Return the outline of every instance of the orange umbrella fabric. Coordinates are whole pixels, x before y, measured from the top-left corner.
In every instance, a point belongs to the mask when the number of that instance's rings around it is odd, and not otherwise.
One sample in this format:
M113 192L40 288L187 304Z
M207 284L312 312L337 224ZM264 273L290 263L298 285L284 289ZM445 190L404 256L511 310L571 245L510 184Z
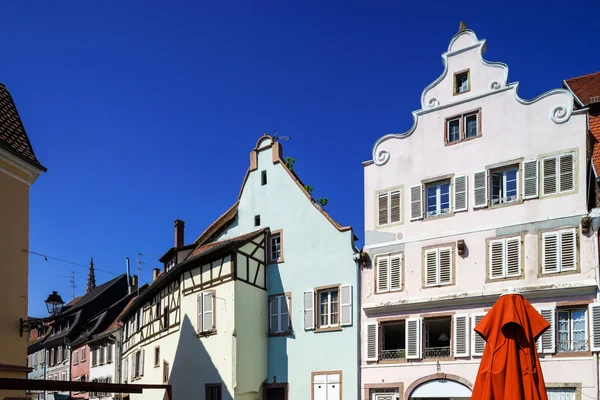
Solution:
M501 297L487 314L474 329L479 334L485 339L486 345L477 376L471 399L480 400L547 400L546 390L536 346L536 339L551 326L522 295L516 294L506 294Z

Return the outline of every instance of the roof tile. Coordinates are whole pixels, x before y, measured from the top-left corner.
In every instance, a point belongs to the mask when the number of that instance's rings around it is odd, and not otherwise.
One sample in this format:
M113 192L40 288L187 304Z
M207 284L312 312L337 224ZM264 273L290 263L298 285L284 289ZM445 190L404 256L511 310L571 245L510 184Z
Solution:
M592 98L599 97L596 101L600 102L600 72L596 72L594 73L569 79L565 81L569 87L575 94L585 107L590 104Z

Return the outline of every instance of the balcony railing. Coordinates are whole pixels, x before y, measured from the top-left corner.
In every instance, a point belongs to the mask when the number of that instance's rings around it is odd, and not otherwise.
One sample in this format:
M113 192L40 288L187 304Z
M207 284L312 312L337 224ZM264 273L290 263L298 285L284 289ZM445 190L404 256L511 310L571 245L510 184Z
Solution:
M382 350L381 355L381 360L398 360L405 359L406 357L405 353L405 349L389 349L387 350Z
M571 341L558 341L557 352L588 352L588 340L573 340Z
M446 346L448 347L434 347L424 348L423 354L423 358L442 358L451 357L451 350L450 346Z

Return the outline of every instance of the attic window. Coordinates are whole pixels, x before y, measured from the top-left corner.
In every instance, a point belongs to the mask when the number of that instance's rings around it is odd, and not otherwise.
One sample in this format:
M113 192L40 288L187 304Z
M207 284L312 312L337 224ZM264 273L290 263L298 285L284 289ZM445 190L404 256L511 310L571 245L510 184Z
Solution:
M267 184L267 172L268 171L264 170L262 171L261 172L261 185L263 186Z
M260 219L260 215L255 215L254 220L254 225L256 226L260 226L261 223Z
M454 95L465 93L470 90L470 82L469 69L464 71L458 72L454 74Z

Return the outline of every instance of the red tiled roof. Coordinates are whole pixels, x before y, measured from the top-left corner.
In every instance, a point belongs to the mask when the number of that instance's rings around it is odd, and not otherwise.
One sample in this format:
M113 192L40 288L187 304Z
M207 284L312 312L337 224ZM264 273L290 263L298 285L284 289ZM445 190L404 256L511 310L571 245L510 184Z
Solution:
M596 72L594 73L569 79L564 81L581 102L585 106L589 105L592 98L600 96L600 72ZM600 101L600 98L599 99L595 101Z
M23 125L11 95L4 85L0 83L0 147L33 166L43 171L47 170L37 159Z
M591 150L592 154L592 160L596 174L600 175L600 111L596 111L594 112L590 112L589 117L589 123L590 131L593 137L591 144L592 148Z
M225 226L234 218L238 210L239 200L227 210L205 229L205 231L196 239L195 244L197 245L201 245L205 243L209 240L219 231Z
M265 229L261 229L252 232L229 239L209 243L197 246L192 252L187 259L191 259L192 258L203 254L214 248L219 246L234 245L239 244L245 242L254 237L258 235L260 232L265 231Z

